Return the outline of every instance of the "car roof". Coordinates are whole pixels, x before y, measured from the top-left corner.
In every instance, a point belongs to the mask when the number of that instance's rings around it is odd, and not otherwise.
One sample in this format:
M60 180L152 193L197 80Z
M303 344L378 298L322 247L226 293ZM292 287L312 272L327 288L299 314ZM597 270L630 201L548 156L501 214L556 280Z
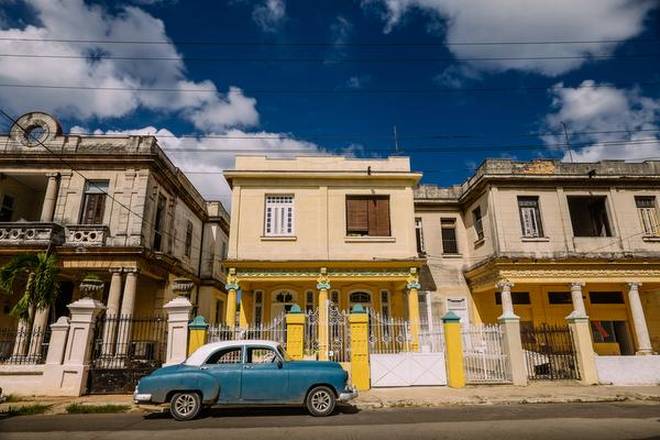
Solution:
M279 345L279 342L269 340L247 339L245 340L237 340L216 342L203 345L190 355L184 363L187 365L196 366L201 366L208 357L214 352L219 349L249 345L264 346L270 347L276 350Z

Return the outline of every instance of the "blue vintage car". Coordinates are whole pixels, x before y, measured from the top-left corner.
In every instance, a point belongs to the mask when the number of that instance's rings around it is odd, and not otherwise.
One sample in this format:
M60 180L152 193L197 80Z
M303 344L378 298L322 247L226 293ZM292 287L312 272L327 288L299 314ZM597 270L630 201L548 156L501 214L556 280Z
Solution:
M277 342L263 340L242 340L206 344L194 352L184 363L161 368L141 379L135 389L134 402L156 404L169 403L171 413L176 420L190 420L197 416L203 406L226 405L304 405L313 416L327 416L333 412L337 401L345 402L357 397L357 391L347 383L348 375L338 363L325 361L293 361Z

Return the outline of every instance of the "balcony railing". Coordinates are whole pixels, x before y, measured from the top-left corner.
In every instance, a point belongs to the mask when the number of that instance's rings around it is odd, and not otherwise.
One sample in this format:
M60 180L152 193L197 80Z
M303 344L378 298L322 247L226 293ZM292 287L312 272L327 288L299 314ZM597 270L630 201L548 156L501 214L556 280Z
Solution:
M64 230L62 226L56 223L36 222L0 222L0 244L5 245L25 246L38 245L47 245L51 243L56 245L61 244L64 240Z
M101 246L105 245L106 240L109 234L109 230L108 226L99 224L82 224L78 225L66 225L66 246Z

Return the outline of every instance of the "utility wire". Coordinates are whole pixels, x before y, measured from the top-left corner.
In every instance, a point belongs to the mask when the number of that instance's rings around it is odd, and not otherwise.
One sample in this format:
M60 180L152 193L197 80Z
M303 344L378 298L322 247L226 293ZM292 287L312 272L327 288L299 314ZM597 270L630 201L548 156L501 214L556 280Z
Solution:
M618 39L584 40L498 41L467 41L434 43L416 42L327 42L288 42L256 41L184 40L116 40L59 38L0 37L0 41L27 42L48 42L82 44L170 45L208 46L243 47L258 46L271 47L428 47L461 46L532 45L570 45L593 44L618 44L623 43L646 44L660 44L660 39Z
M557 86L549 85L545 86L517 87L452 88L406 89L319 89L301 90L283 89L279 90L267 89L259 89L249 90L254 94L327 94L331 95L340 94L349 94L353 95L381 93L403 94L408 93L413 94L481 92L538 91L546 92L550 89L592 89L635 86L654 85L660 84L658 81L610 84L582 84L574 86ZM217 88L201 88L143 87L107 87L76 85L40 84L0 83L0 87L7 88L80 90L103 91L157 92L194 93L219 93Z

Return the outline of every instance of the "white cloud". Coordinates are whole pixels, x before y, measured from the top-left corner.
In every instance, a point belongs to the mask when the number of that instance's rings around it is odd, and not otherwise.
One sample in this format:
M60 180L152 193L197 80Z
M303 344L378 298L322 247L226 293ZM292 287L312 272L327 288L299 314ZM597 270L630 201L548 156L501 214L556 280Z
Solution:
M92 54L120 57L146 57L173 58L175 61L137 61L96 58L74 59L0 57L0 82L15 84L46 84L138 89L153 88L180 90L172 92L88 90L16 89L0 87L0 102L15 113L38 109L80 119L122 117L142 107L162 113L180 113L200 128L222 130L229 126L249 126L257 123L256 100L245 97L239 89L230 88L227 94L220 93L210 80L197 82L188 80L181 55L173 44L146 45L132 44L108 44L43 41L29 42L1 40L0 54L60 55L74 57L88 57ZM169 41L163 22L137 7L127 6L114 15L98 5L89 5L80 0L26 0L34 12L39 24L0 30L0 37L23 39ZM201 92L186 92L185 89L201 89Z
M354 75L347 80L346 85L349 89L361 89L372 80L370 75Z
M439 74L434 77L433 80L438 85L454 89L459 89L464 87L468 81L481 79L481 75L479 71L467 65L459 65L453 64L446 68Z
M255 23L265 32L277 32L286 17L286 5L284 0L266 0L263 4L259 4L253 9L252 16Z
M120 130L90 130L76 125L70 129L70 133L80 134L87 133L113 135L111 134L152 135L158 139L159 144L173 163L182 170L191 172L186 175L205 198L211 200L220 200L226 208L230 210L231 193L227 183L222 175L222 170L233 168L235 156L243 150L245 154L266 155L270 157L288 157L307 154L326 154L325 150L314 143L294 138L287 134L262 131L248 132L238 129L230 129L223 133L210 133L201 137L193 137L177 136L167 129L150 126L138 129ZM355 150L354 146L348 146L346 152ZM197 172L212 173L214 174L196 174Z
M638 89L620 89L604 83L597 87L595 81L584 81L581 88L563 88L563 84L559 83L551 90L552 98L552 112L545 117L544 124L545 130L557 134L544 136L544 141L551 146L565 142L562 130L562 121L568 128L569 134L574 133L571 137L571 144L587 144L587 146L574 150L572 156L575 161L597 161L603 159L641 160L647 158L660 158L660 100L643 96ZM570 155L565 153L564 160L570 160ZM618 144L602 144L614 142Z
M582 41L625 40L637 35L643 30L646 14L659 3L653 0L554 0L550 1L504 0L362 0L363 6L371 10L374 5L382 7L380 11L385 22L385 32L390 32L403 21L407 12L415 8L427 12L432 20L442 20L446 28L446 43L468 42L547 41ZM466 58L480 58L609 55L616 49L617 44L594 44L524 45L486 46L447 46L453 55L480 70L496 72L511 69L538 73L549 76L555 76L574 69L585 63L585 59L544 60L529 60L467 61Z

